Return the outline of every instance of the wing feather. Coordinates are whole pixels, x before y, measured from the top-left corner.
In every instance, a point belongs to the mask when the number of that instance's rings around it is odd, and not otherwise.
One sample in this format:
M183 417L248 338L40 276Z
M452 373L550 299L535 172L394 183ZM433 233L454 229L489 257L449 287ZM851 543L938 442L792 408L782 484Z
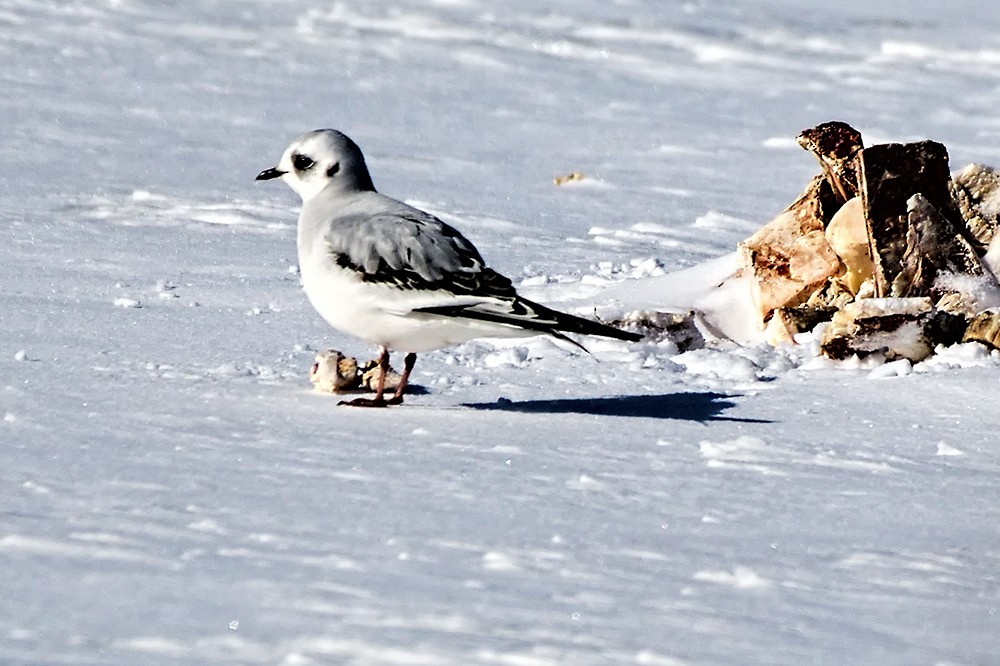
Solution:
M478 251L459 231L436 218L414 210L408 214L392 213L348 217L337 221L335 232L327 235L328 248L339 266L357 272L365 282L392 284L403 289L440 290L456 294L497 298L515 298L516 293L510 280L487 267Z

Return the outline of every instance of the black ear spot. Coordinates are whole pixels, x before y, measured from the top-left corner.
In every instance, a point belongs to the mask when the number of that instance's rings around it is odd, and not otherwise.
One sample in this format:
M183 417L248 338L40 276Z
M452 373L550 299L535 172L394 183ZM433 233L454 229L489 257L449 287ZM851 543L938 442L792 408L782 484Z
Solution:
M339 163L335 163L328 168L326 173L327 177L331 177L332 178L335 174L339 172L340 168Z

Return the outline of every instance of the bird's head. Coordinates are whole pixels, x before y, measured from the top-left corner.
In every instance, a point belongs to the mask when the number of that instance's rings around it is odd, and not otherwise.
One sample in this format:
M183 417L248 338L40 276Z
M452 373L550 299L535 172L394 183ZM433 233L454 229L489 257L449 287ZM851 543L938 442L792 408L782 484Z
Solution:
M262 171L257 175L256 180L282 179L306 202L328 187L340 192L375 191L361 150L355 142L341 132L330 129L321 129L309 132L299 137L287 148L276 166Z

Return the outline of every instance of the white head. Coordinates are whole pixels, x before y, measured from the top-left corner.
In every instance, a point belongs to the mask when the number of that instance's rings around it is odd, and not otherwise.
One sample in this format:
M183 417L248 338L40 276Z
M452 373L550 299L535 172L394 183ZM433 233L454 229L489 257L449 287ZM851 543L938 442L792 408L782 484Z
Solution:
M268 180L279 177L287 184L306 202L328 187L340 192L375 191L361 150L349 137L334 129L320 129L305 134L293 141L283 154L277 166L265 170L256 176L256 180Z

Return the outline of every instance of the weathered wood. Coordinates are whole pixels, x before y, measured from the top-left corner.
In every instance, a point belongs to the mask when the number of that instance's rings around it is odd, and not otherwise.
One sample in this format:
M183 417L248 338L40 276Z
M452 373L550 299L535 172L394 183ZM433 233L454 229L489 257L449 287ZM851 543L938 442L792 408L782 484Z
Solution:
M991 167L978 164L970 164L952 175L951 190L955 202L968 232L968 239L980 257L985 254L998 229L1000 210L999 202L1000 194L1000 175ZM984 201L991 205L984 206Z
M946 219L922 194L914 194L907 203L907 219L906 248L901 261L901 269L893 281L891 291L893 296L901 297L933 295L936 278L943 273L981 277L983 268L974 249L956 230L951 221Z
M791 308L779 308L774 311L771 318L768 322L765 331L766 340L773 346L786 343L793 344L795 335L813 330L819 323L830 321L838 309L834 307L813 307L804 305Z
M832 276L843 272L843 267L837 255L826 241L824 229L829 219L825 212L833 192L824 176L817 176L795 202L738 247L741 267L753 277L752 294L762 322L767 320L774 309L781 307L793 307L804 302Z
M863 356L881 352L888 360L903 358L916 362L928 357L937 345L958 343L965 329L965 318L933 308L930 298L876 298L856 300L837 312L826 329L820 342L823 354L835 359L844 359L854 355Z
M876 296L882 297L891 295L893 282L902 269L908 228L908 202L913 195L919 193L947 219L951 221L956 231L960 228L959 216L952 199L949 187L950 178L947 149L941 144L930 140L906 144L880 144L862 150L860 154L861 174L861 193L875 267L875 286Z
M861 197L854 197L845 203L836 213L826 228L825 234L827 240L846 267L844 282L852 294L857 294L864 281L874 278L874 265L871 255L871 250Z
M994 349L1000 349L1000 310L992 309L983 311L970 319L962 338L962 342L976 341L985 344Z
M861 134L848 124L832 120L801 132L797 138L799 145L813 153L817 158L825 175L841 204L860 194L857 157L863 146Z

